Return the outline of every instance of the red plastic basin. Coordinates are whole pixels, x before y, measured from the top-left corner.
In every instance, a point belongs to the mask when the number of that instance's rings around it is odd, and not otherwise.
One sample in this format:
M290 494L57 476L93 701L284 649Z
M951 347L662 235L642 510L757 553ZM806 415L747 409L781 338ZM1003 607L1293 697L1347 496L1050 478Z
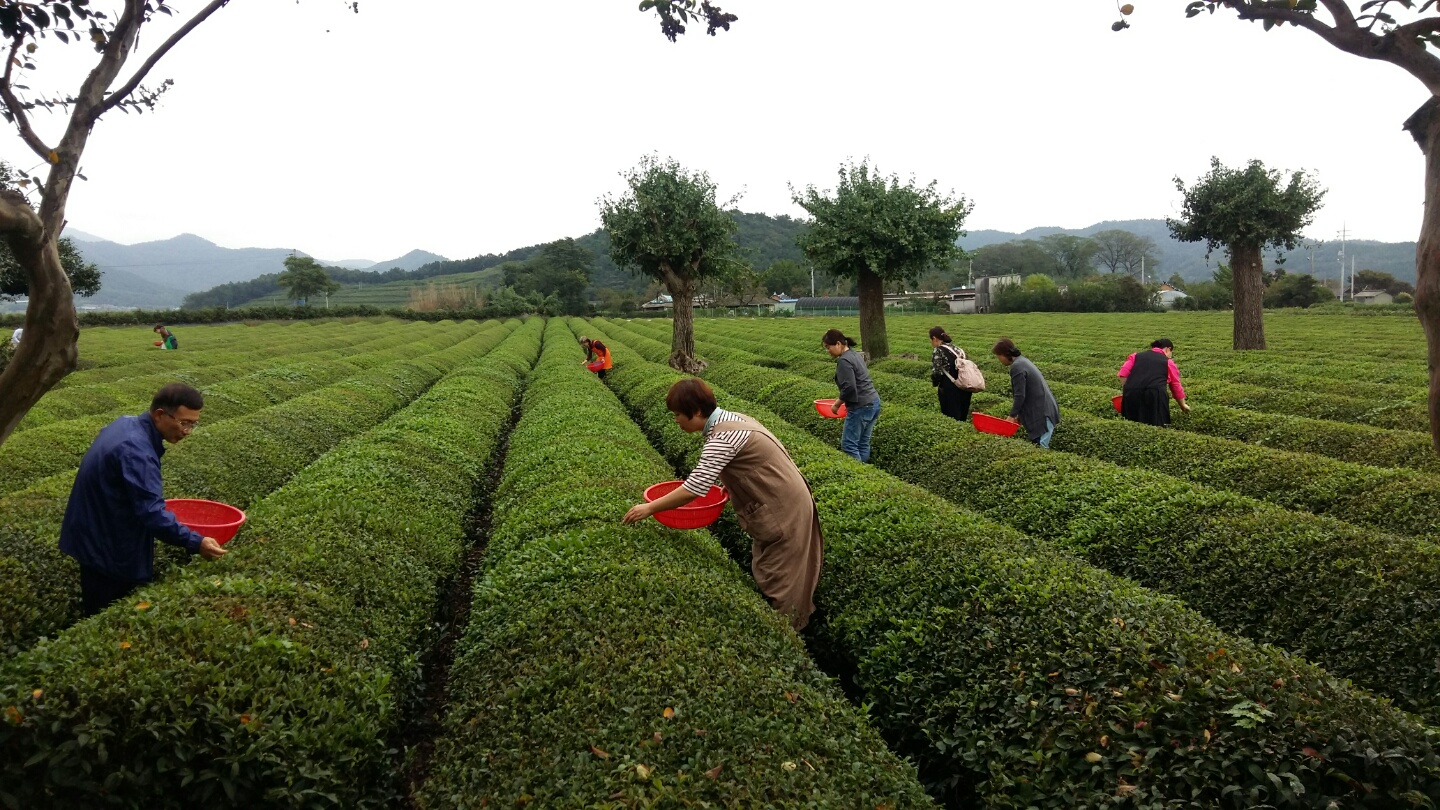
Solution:
M844 418L847 414L847 407L842 403L837 414L832 414L831 409L836 401L835 397L830 399L820 399L814 401L816 411L822 416L828 418Z
M678 529L694 529L709 526L717 520L729 498L728 494L722 486L711 486L708 493L681 507L655 513L654 518L665 526ZM669 481L652 485L645 490L644 497L647 503L652 502L669 493L681 485L682 481Z
M588 369L593 372L597 372L602 370L604 366L602 360L596 360L587 364Z
M174 514L181 523L205 537L212 537L222 545L232 539L246 520L246 514L242 510L220 502L197 499L166 499L166 508Z
M1123 395L1117 395L1112 398L1112 403L1116 411L1120 412L1122 408Z
M978 412L972 412L972 419L974 426L978 431L1007 437L1012 436L1020 429L1021 425L999 418L994 417Z

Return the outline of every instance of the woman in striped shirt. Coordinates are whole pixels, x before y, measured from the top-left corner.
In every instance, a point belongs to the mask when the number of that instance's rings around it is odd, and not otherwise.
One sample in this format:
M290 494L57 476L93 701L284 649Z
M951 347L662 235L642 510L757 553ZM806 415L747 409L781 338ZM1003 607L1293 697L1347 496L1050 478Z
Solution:
M823 560L823 541L818 512L806 481L779 440L755 420L742 414L719 409L712 389L698 378L685 378L672 385L665 401L677 424L688 433L704 432L705 441L695 468L681 486L653 502L638 504L628 511L623 522L632 524L656 513L680 507L708 493L717 480L725 486L741 526L752 538L752 573L763 595L776 610L788 616L795 630L804 628L815 609L813 599Z

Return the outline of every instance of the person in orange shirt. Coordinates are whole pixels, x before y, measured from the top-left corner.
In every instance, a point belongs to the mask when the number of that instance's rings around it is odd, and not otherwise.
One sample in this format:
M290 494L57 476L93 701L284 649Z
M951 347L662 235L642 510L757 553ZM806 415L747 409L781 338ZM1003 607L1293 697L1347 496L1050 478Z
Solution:
M602 380L606 377L608 371L613 365L609 348L599 340L592 340L582 335L579 340L586 353L585 363L588 369L597 373Z

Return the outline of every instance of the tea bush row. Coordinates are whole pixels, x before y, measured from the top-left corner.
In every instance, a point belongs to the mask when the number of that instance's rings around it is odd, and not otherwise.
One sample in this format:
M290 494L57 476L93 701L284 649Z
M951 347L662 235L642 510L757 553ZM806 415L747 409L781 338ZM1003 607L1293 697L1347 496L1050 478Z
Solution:
M419 655L433 642L431 627L443 583L459 572L474 498L540 343L540 321L531 321L484 357L465 364L382 425L332 450L252 509L251 524L226 557L155 585L0 667L0 799L22 807L392 807L401 801L395 736L403 709L417 689Z
M1291 655L1223 632L1180 604L1078 561L1055 546L1034 540L853 460L770 412L717 391L722 404L754 415L781 438L814 489L828 543L817 601L823 617L811 645L851 679L895 751L918 761L923 778L952 806L1012 808L1135 807L1268 807L1297 808L1422 806L1440 799L1436 735L1407 714ZM592 324L590 334L608 337L617 362L609 380L673 461L693 464L697 441L676 429L663 404L665 390L679 375L640 358L626 346L644 342ZM814 398L810 381L731 366L737 378L751 374L757 391L778 402ZM641 349L653 359L669 350L655 343Z
M545 349L527 391L497 494L484 574L476 583L470 623L451 674L446 729L418 803L425 808L536 807L931 807L910 766L900 762L811 662L785 620L768 607L705 531L670 531L652 520L626 527L619 520L647 485L674 477L612 395L583 366L574 335L557 319L547 328Z
M197 432L167 452L162 467L168 497L195 497L223 502L245 509L342 441L377 424L418 397L445 374L492 348L509 334L515 323L490 328L451 346L442 346L459 336L451 332L437 344L414 344L405 353L429 352L410 360L399 360L272 407L264 407ZM9 575L7 585L16 598L0 600L0 649L18 649L72 624L79 616L79 568L73 559L59 551L57 539L69 490L61 481L0 501L0 569ZM184 560L185 555L165 547L164 561Z

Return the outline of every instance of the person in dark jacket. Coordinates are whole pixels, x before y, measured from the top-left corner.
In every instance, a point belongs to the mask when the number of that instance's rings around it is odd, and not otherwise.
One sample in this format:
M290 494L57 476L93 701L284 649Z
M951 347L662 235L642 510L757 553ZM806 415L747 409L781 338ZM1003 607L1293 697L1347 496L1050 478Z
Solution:
M1169 426L1171 419L1169 400L1172 393L1182 411L1188 413L1190 408L1186 402L1178 368L1173 360L1173 342L1163 338L1152 341L1150 351L1131 354L1116 375L1125 380L1122 392L1121 415L1128 420L1162 427Z
M227 553L214 538L204 537L180 523L174 514L166 509L162 488L160 460L165 451L163 442L178 443L195 429L203 404L201 392L179 382L163 386L154 396L149 413L120 417L102 430L81 461L61 525L59 548L80 563L84 615L92 616L152 579L155 538L213 560Z
M958 373L957 360L967 357L963 350L953 345L952 339L942 327L936 326L928 330L932 347L932 368L931 377L932 385L936 386L941 413L963 423L968 420L973 391L959 388L955 382Z
M822 344L830 355L837 360L836 381L840 396L830 411L837 415L841 403L848 409L842 432L841 451L867 464L871 454L871 437L874 425L880 415L881 403L862 357L852 350L856 343L837 329L830 329L822 336Z
M1026 431L1028 439L1039 446L1048 449L1055 427L1060 421L1058 406L1041 373L1029 359L1024 357L1010 338L1001 338L993 347L992 352L1003 365L1009 367L1013 403L1007 420L1022 425Z

